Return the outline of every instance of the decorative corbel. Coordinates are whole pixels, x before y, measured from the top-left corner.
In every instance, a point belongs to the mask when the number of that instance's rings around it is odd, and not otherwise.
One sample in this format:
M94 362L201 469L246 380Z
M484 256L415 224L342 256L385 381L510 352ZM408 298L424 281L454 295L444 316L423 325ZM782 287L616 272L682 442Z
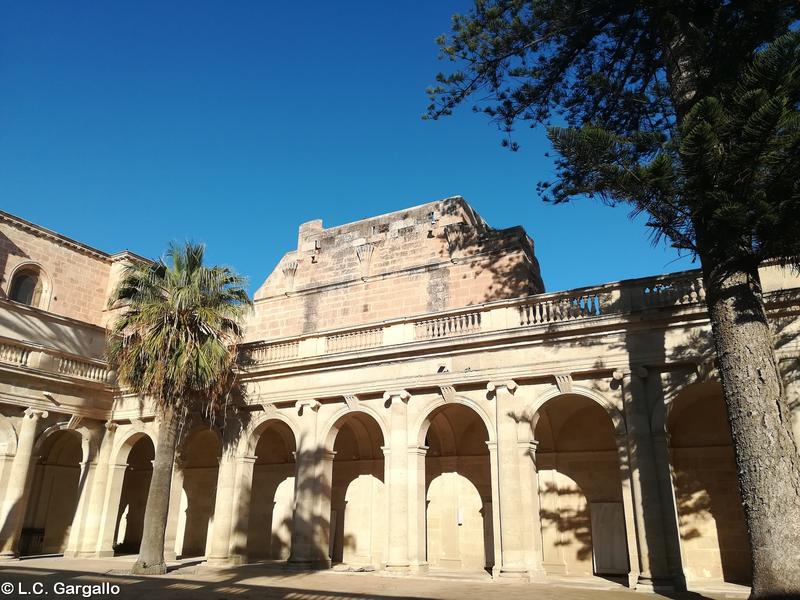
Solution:
M452 403L455 399L455 388L452 386L444 385L439 387L440 392L446 404L447 403Z
M357 395L353 394L343 396L345 402L349 410L355 410L358 408L360 401Z
M291 261L284 264L282 270L286 284L286 291L288 292L293 291L294 287L294 281L298 265L298 261Z
M560 393L565 394L572 393L573 389L573 380L570 372L564 373L554 374L556 385Z

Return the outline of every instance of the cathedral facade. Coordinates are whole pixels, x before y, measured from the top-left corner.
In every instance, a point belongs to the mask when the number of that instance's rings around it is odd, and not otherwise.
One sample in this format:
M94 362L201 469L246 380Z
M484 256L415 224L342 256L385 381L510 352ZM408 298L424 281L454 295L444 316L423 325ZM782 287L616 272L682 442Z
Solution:
M383 570L399 574L486 573L486 577L546 581L551 577L607 576L641 589L724 582L749 583L750 558L725 407L715 367L700 271L688 271L558 292L545 292L532 242L522 228L493 229L461 198L455 197L331 228L316 220L300 225L296 248L286 253L255 295L238 368L245 401L213 427L197 418L183 430L174 472L165 550L168 558L202 557L212 566L283 560L290 567ZM103 557L138 552L159 420L148 401L120 390L104 356L109 297L125 264L144 259L130 252L106 253L0 211L0 558L59 553L74 557ZM776 265L763 265L760 273L795 427L800 441L800 277Z

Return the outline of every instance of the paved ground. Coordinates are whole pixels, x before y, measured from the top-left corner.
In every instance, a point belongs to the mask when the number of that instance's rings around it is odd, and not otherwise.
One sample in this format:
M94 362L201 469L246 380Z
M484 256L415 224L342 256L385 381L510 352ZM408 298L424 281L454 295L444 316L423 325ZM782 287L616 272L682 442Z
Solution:
M451 577L388 577L376 573L314 572L290 572L268 565L250 565L241 567L216 569L188 561L173 564L167 575L145 577L126 574L133 560L126 557L103 560L74 560L55 557L0 562L0 597L33 599L66 597L146 599L151 600L171 599L204 600L229 598L283 600L392 600L411 599L444 600L528 600L535 598L546 600L632 600L664 597L634 592L606 580L556 580L547 584L525 584L463 579ZM696 600L747 596L743 587L705 593L686 593L670 597ZM106 583L104 588L68 587L73 586L96 586ZM115 589L109 586L119 586L118 595Z

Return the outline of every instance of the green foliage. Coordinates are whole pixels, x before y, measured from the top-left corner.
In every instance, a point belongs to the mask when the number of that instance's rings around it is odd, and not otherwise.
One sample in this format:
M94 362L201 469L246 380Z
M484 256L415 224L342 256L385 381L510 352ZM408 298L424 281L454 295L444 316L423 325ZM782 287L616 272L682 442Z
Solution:
M438 85L428 90L432 101L426 116L434 119L446 115L471 96L479 99L474 109L492 117L507 135L503 143L517 150L511 135L518 122L548 125L548 134L557 152L557 181L540 183L539 191L547 201L562 202L581 195L596 196L610 204L624 203L646 216L656 238L667 237L675 247L699 254L717 264L774 258L800 266L800 129L800 34L797 30L800 6L796 1L672 0L666 1L478 0L469 16L454 16L452 35L439 39L443 55L463 68L437 77Z
M244 288L245 280L227 267L203 266L204 246L190 243L169 246L167 261L162 259L154 263L137 263L127 266L109 303L109 308L118 308L122 311L112 326L108 341L109 361L116 367L121 385L141 395L151 397L162 411L172 410L179 415L186 415L188 411L200 410L210 419L227 403L235 381L236 344L242 335L242 321L251 303Z

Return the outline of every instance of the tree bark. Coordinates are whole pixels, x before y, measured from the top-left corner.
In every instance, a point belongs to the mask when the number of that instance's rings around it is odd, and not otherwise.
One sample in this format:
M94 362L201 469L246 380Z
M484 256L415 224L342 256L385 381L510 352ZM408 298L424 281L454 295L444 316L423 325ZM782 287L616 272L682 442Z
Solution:
M730 268L708 267L704 259L704 280L719 371L725 397L738 470L738 479L752 554L753 577L751 598L800 598L800 458L791 429L790 412L785 398L763 300L757 266Z
M178 435L179 419L171 410L164 417L159 429L152 476L146 504L143 526L143 532L138 559L132 569L132 574L166 574L166 564L164 556L164 548L169 506L171 482Z

